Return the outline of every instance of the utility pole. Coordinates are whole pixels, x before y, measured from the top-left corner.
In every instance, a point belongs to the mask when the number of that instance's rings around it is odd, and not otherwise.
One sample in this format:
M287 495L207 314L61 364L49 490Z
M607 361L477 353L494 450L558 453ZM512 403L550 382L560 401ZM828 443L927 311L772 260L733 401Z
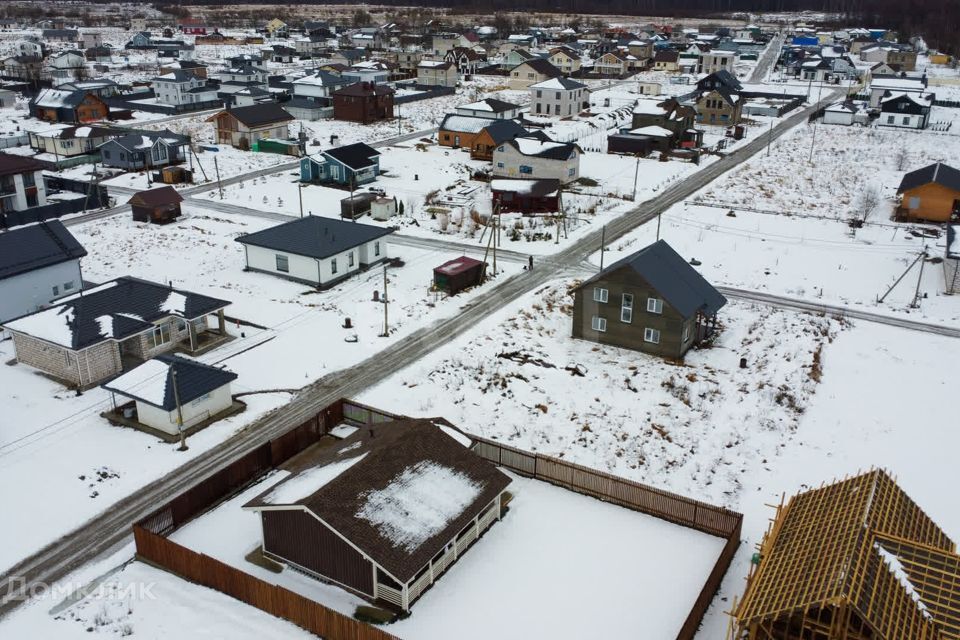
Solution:
M769 158L772 139L773 124L773 120L770 121L770 126L768 134L768 139L767 143L766 156Z
M220 200L222 200L224 196L223 193L222 185L218 166L217 157L218 156L214 155L214 162L219 193Z
M389 301L387 291L388 284L387 265L384 263L383 278L383 294L384 316L384 328L382 337L389 337L388 318L388 311Z
M915 308L919 307L920 289L922 281L922 277L927 254L926 245L924 247L920 257L920 268L914 298L911 307Z
M661 216L662 212L658 212L657 217L657 219L656 240L660 240L660 232Z
M638 179L640 160L640 153L636 153L636 161L634 181L633 190L633 200L635 203L637 193Z
M175 365L171 365L171 374L173 391L177 412L177 422L180 439L180 445L177 451L186 451L188 448L186 444L185 435L183 427L183 422L182 407L179 399L179 395L177 379L177 373Z
M303 216L303 201L302 197L303 183L298 182L297 186L299 205L299 214L302 219Z
M605 224L601 230L601 237L600 260L600 271L603 271L604 260L605 242Z

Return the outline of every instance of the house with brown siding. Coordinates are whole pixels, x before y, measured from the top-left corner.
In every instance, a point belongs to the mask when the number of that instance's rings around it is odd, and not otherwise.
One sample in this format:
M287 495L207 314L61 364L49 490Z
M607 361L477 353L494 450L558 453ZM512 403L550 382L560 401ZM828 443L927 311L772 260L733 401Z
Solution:
M318 452L310 465L278 483L243 506L259 514L262 526L262 551L265 556L376 603L405 611L501 516L511 478L470 450L471 439L443 419L405 419L368 425L354 431L343 440Z
M585 281L574 290L573 337L618 347L636 350L670 359L681 359L689 349L713 333L716 323L716 314L726 303L726 299L664 241L659 241L611 265L595 276Z
M221 144L227 144L242 149L249 149L253 142L263 139L279 139L284 140L289 138L288 122L295 119L278 104L270 102L239 107L222 111L208 118L206 122L214 122L216 130L216 141Z
M121 277L69 297L60 299L55 305L6 322L2 326L12 335L17 361L40 370L77 388L86 388L119 374L125 366L138 364L156 355L174 350L199 354L227 339L223 310L230 302L136 278ZM208 318L211 314L217 317L217 328L208 327Z
M924 220L936 222L948 222L952 220L960 219L960 170L939 162L905 174L897 191L901 198L900 205L897 209L897 218L905 220Z
M60 122L76 124L104 120L109 116L109 108L105 101L93 92L81 91L64 91L53 89L47 89L39 94L30 104L30 114L38 119L53 122Z
M335 119L362 123L366 124L380 120L393 118L394 90L385 85L368 82L358 82L333 92L332 97Z

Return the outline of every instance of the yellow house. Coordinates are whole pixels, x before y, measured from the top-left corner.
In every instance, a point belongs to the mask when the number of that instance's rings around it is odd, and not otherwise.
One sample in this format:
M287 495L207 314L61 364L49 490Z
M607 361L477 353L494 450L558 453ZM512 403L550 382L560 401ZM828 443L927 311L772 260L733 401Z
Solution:
M550 63L556 67L566 75L578 72L581 67L581 60L579 54L568 47L558 47L551 50L549 58Z
M939 53L929 55L930 64L945 65L950 64L952 59L950 55Z
M288 28L287 24L278 18L273 18L266 24L265 29L268 35L273 38L280 37L288 37Z

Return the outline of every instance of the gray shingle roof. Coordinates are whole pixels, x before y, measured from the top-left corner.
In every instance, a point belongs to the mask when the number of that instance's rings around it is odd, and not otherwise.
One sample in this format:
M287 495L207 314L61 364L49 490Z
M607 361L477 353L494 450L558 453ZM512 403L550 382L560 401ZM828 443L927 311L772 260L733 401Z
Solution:
M0 234L0 279L8 278L23 273L75 259L87 255L86 251L59 220L53 220L42 223L18 228Z
M726 298L704 279L702 275L688 263L663 240L659 240L645 248L612 264L603 271L580 285L580 289L602 279L608 274L626 267L631 268L661 295L683 318L689 318L701 311L707 315L713 315L727 303Z
M948 165L939 162L905 174L897 191L899 193L927 184L934 183L956 191L960 191L960 171Z
M173 316L189 319L195 319L227 307L230 302L148 281L126 276L113 280L71 297L48 308L4 323L8 329L43 339L76 350L82 349L111 339L121 340L154 328L153 322Z
M286 122L295 119L281 107L275 103L262 103L247 106L237 107L226 111L231 114L239 121L248 127L254 127L277 122Z
M166 365L166 375L159 380L146 381L146 384L128 386L124 384L125 373L100 387L126 397L137 400L166 411L173 411L177 406L176 401L178 395L181 406L222 387L238 378L237 374L230 371L172 354L163 354L152 359ZM162 394L154 395L147 390L153 391L154 385L162 385ZM173 371L176 371L176 397L174 393ZM137 392L142 385L141 393Z
M343 440L340 446L330 447L321 455L315 468L355 460L353 464L315 492L288 504L304 506L368 555L397 579L407 582L487 505L512 482L510 478L491 463L481 458L440 428L456 429L442 419L406 419L365 426ZM358 515L367 503L370 493L399 486L401 476L425 465L439 465L464 478L478 488L475 497L428 538L417 545L405 545L390 537L389 527L381 527ZM274 506L266 498L274 491L273 487L246 504L245 507Z
M377 162L372 159L380 155L380 153L365 143L355 143L326 150L323 154L332 158L352 169L359 170L373 165Z
M553 78L562 76L562 72L545 58L533 58L522 63L513 69L523 65L527 65L536 72L547 76Z
M334 219L311 215L254 233L235 238L237 242L298 255L323 259L392 233L394 230L353 222L346 222Z

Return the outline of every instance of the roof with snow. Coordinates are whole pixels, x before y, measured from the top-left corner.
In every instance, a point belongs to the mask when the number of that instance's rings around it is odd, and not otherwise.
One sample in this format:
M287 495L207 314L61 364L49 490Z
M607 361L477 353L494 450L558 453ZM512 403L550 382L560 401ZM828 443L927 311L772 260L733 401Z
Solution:
M960 561L954 541L882 470L875 470L796 495L778 513L770 534L763 543L761 560L734 615L741 628L757 624L775 629L785 622L815 625L820 616L833 614L835 625L849 614L851 628L870 629L874 637L956 639L960 633ZM797 630L798 635L815 635L811 629ZM844 638L849 630L841 629Z
M527 156L558 160L567 160L575 150L579 150L579 146L574 143L547 141L531 137L523 137L506 141L506 144L516 149L523 155Z
M281 508L305 508L358 548L397 580L407 582L512 482L508 476L469 449L471 439L443 419L405 419L365 426L319 454L316 465L287 478L244 505L248 509Z
M552 78L561 77L563 74L559 69L544 58L531 58L511 69L511 72L516 69L522 66L528 67L537 73Z
M323 259L335 255L392 233L392 229L318 216L310 215L254 233L238 236L235 241L243 244L281 251L291 254Z
M532 179L528 180L520 179L513 179L493 178L490 183L490 187L493 192L506 192L533 197L544 197L556 195L560 188L560 182L556 179Z
M492 98L487 98L476 102L459 106L457 109L476 111L482 111L494 113L501 113L520 108L520 106L516 104Z
M960 191L960 171L948 165L938 162L905 174L897 191L898 194L931 183L940 185L955 191Z
M605 279L607 275L626 267L634 271L665 299L669 305L685 318L689 318L700 312L712 316L727 303L726 298L721 294L693 267L688 263L668 244L663 239L658 241L610 265L598 274L582 283L578 289L590 286L596 281Z
M75 350L86 348L108 340L122 340L155 328L154 322L174 316L189 320L196 319L225 308L231 302L136 278L124 276L63 299L53 306L5 323L7 329Z
M675 134L670 130L656 125L652 125L630 130L628 133L632 135L655 137L671 137Z
M18 227L0 234L0 280L27 272L79 258L88 254L59 220L55 219L33 225Z
M574 90L586 88L586 85L577 81L564 77L555 77L529 86L530 89L565 90Z
M177 398L182 406L231 383L238 375L222 368L211 366L189 358L171 354L163 354L147 361L100 386L105 389L126 397L142 402L166 411L173 411L177 406ZM176 372L176 396L174 392L174 372Z

